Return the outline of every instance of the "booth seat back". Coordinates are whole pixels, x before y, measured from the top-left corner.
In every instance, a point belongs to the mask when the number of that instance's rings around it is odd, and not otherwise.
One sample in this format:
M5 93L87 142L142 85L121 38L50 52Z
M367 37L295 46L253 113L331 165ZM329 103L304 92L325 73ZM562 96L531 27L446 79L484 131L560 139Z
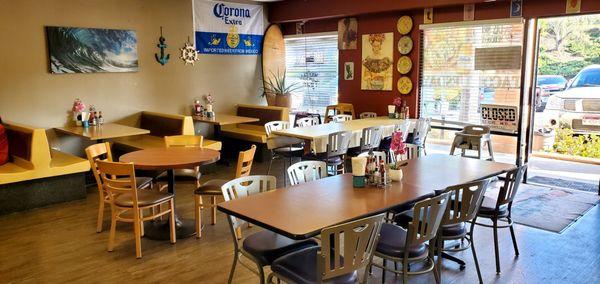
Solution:
M35 128L20 124L8 122L3 125L5 125L9 144L9 153L11 157L11 161L21 167L29 169L33 169L36 165L43 166L49 166L51 160L50 149L45 129Z
M289 119L289 108L283 107L270 106L248 105L240 104L237 108L237 115L241 116L257 118L260 120L256 122L248 123L247 124L257 125L263 127L267 123L271 121L275 121L279 120L288 121Z
M154 112L144 111L141 113L140 124L140 128L149 130L151 135L160 137L178 135L194 135L194 124L192 118L189 116L169 114L160 113Z

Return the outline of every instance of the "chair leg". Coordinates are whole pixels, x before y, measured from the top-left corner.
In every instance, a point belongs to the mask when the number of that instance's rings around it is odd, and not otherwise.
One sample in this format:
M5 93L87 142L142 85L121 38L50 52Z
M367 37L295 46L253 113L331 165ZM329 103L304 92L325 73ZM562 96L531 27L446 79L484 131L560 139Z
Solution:
M97 221L97 233L98 233L102 232L103 222L104 206L105 204L104 197L101 196L99 205Z
M141 257L142 259L141 244L141 225L139 213L134 213L134 223L133 221L134 229L135 246L136 254L136 258L140 259Z
M138 210L141 212L139 212L140 218L140 229L141 237L144 237L145 233L144 228L143 215L143 211L142 209Z
M108 249L106 249L110 252L112 252L114 247L114 243L116 231L116 213L111 208L111 223L109 235Z
M259 264L257 264L258 268L259 275L260 281L261 284L265 284L265 278L264 271L263 267Z
M515 251L515 255L518 256L519 256L519 251L518 247L514 230L514 226L515 225L511 224L509 228L510 230L512 240L514 249ZM511 223L513 222L512 221L509 216L508 222L509 221Z
M214 225L216 224L217 212L217 198L216 196L212 196L211 200L212 210L212 225Z
M408 261L406 257L404 258L403 259L402 267L403 269L403 284L408 284Z
M174 199L171 199L169 204L170 216L169 220L170 224L170 240L171 244L175 244L176 242L177 237L176 234L176 219L175 212Z
M433 255L433 249L431 250L432 254L431 257L433 263L434 261L434 276L436 279L436 283L441 283L442 263L442 253L444 246L444 240L439 240L439 237L435 242L435 246L437 250L437 262L436 264Z
M385 259L383 259L383 267L385 268L382 268L382 282L380 283L385 283L386 273L386 269L385 269L387 266L387 260Z
M476 221L476 217L472 222L469 234L469 239L471 243L471 248L478 277L479 283L481 284L483 283L480 269L477 256L474 242L473 235L474 226Z
M195 205L194 209L195 215L195 220L196 234L196 238L200 238L201 236L201 231L202 219L201 215L202 211L202 199L201 195L197 194L194 195Z
M228 284L231 284L235 271L236 266L238 261L238 257L239 257L237 250L235 251L234 252L234 257L232 266L230 272L228 282Z
M275 158L274 154L272 152L271 156L271 160L270 158L269 164L268 166L266 175L269 175L272 165L273 161Z
M496 266L496 270L498 275L501 274L500 264L499 255L498 235L497 219L493 219L493 224L494 242L495 256Z
M492 142L490 139L488 142L488 149L491 160L491 161L495 161L494 155L493 151Z

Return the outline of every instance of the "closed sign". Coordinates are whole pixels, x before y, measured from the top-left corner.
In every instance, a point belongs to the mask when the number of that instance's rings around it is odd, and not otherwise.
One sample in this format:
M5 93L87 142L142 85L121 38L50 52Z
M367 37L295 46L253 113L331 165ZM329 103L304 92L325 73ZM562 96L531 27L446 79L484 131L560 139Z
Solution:
M489 104L481 104L481 120L483 125L491 126L491 128L509 130L513 131L517 131L518 117L518 107L514 106L499 105Z

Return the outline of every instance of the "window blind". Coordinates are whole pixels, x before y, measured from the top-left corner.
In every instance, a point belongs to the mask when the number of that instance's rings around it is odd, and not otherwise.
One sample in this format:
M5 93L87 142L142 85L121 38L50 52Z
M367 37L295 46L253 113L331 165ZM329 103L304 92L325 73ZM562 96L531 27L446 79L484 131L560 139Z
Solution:
M507 22L489 21L436 25L422 25L421 30L420 101L420 112L422 116L452 122L481 123L480 108L482 104L490 104L514 106L519 107L523 34L524 24L520 21L505 20Z
M338 40L337 35L307 35L288 37L285 38L286 55L286 67L287 85L294 84L301 87L292 93L292 112L305 111L323 114L327 105L337 104L338 94Z

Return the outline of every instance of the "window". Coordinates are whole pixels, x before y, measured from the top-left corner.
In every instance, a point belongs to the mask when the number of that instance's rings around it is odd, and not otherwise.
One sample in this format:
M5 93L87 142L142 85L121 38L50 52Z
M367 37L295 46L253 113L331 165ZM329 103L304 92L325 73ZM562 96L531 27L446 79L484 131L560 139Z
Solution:
M422 116L452 122L481 123L480 104L492 104L512 106L519 106L520 97L523 30L523 21L504 20L502 22L494 21L477 21L465 23L422 25L420 85L420 111Z
M317 35L308 35L285 37L286 57L286 68L287 84L296 84L301 87L292 93L292 112L305 111L324 114L326 105L337 104L338 94L338 50L337 46L338 42L337 34L333 35L329 34L321 34Z

